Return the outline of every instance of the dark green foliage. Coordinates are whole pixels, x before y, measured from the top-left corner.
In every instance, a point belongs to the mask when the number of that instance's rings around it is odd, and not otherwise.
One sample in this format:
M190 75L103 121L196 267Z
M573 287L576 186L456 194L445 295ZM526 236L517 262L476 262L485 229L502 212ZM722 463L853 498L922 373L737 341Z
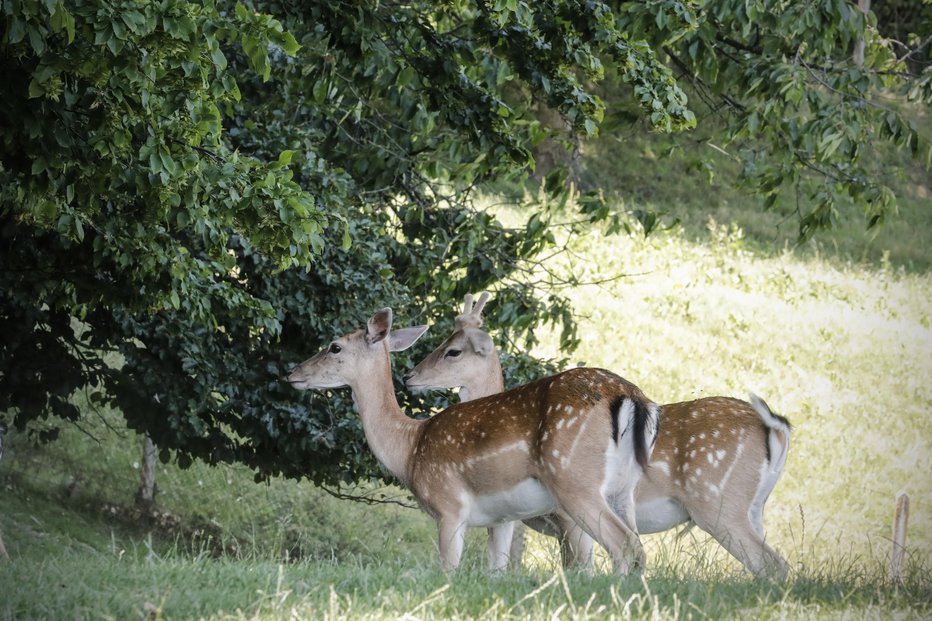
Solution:
M581 128L593 130L601 108L576 77L598 73L584 41L578 36L554 48L562 28L540 12L466 5L397 7L376 3L205 4L185 2L23 2L4 3L0 64L6 95L0 103L0 321L6 335L0 348L0 410L12 414L15 426L51 440L61 420L77 421L82 413L69 402L76 391L87 392L90 402L118 405L133 428L151 434L165 458L247 463L261 476L282 474L328 482L376 473L345 392L330 398L298 393L281 381L289 366L315 351L332 336L359 327L374 309L391 304L401 321L445 322L466 291L500 288L487 317L509 342L529 342L539 318L555 316L572 324L565 299L542 299L509 277L553 239L544 226L512 231L470 207L468 188L478 181L526 167L533 124L518 93L547 83L545 99ZM658 89L674 93L667 125L689 122L678 90L664 68L645 52L630 74L635 81L662 76ZM542 364L518 357L508 380L517 382L541 371ZM515 58L513 40L541 46L534 58ZM413 400L415 413L443 403L442 399ZM582 12L587 33L600 26Z
M659 2L627 2L620 6L621 28L635 37L646 37L655 49L662 49L712 113L724 116L726 128L718 140L744 163L742 177L745 186L765 197L765 206L772 206L781 192L796 192L800 240L835 225L841 204L852 203L861 207L868 227L876 226L895 210L896 197L882 175L888 174L877 146L888 142L924 161L927 168L932 162L930 136L921 136L909 116L926 111L932 99L932 64L917 61L928 57L932 30L927 4L921 20L919 6L909 12L910 19L900 19L894 2L880 2L882 22L846 0L799 2L783 0L719 0L712 2L666 0ZM858 41L864 42L863 65L853 59Z

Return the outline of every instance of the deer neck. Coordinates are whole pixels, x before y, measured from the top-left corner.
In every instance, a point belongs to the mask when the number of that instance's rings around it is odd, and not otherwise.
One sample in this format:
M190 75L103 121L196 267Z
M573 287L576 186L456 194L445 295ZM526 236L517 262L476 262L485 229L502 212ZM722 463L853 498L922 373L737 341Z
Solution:
M485 368L483 373L462 386L459 393L460 401L464 402L504 392L503 372L499 360L497 352L492 352L490 359L490 363Z
M352 386L353 399L360 417L368 445L381 464L394 476L407 484L410 458L414 450L423 422L406 417L399 405L393 388L390 366L386 365L384 369L370 374L362 384Z

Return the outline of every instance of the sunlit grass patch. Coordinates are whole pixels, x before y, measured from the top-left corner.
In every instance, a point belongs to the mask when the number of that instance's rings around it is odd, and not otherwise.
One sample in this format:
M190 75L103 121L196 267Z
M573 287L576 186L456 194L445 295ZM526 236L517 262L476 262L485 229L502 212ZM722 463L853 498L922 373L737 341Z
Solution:
M889 269L869 270L783 254L761 258L744 248L740 229L709 223L715 243L698 245L674 231L648 237L592 235L567 241L569 251L550 263L579 278L603 284L563 289L583 312L579 329L583 342L570 360L611 369L640 385L653 398L664 403L720 394L745 397L750 387L795 424L795 430L787 470L768 504L765 516L769 540L796 562L847 555L868 559L889 555L894 496L903 489L914 499L909 548L926 559L932 549L929 515L932 498L932 349L932 277ZM546 335L536 354L558 356L556 335Z

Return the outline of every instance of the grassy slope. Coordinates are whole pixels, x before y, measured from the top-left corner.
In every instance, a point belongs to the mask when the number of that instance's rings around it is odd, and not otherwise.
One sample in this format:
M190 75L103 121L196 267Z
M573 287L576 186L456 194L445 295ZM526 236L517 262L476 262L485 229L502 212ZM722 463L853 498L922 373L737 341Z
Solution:
M798 206L794 191L787 189L769 211L762 210L762 201L735 186L741 166L721 145L713 130L714 120L710 118L710 125L691 133L666 136L647 134L640 124L621 129L584 146L580 184L589 189L597 188L629 208L640 208L666 214L666 223L677 219L683 223L687 239L706 242L706 225L710 218L720 223L735 223L744 231L758 253L778 253L789 247L800 257L826 257L838 262L853 262L878 267L886 261L912 272L929 271L932 261L932 175L904 154L892 152L887 156L884 179L897 193L898 214L873 231L865 231L866 221L857 207L842 205L835 228L796 248L798 225L796 210L807 211L804 193ZM932 136L932 115L927 110L915 109L913 116L925 137Z
M482 573L482 533L471 536L465 571L448 580L437 568L433 526L421 512L392 505L367 506L334 499L304 484L284 481L253 485L250 473L236 467L159 467L160 506L168 512L148 525L109 507L131 503L138 475L140 438L120 428L112 412L90 417L86 430L98 440L71 428L58 444L35 451L14 435L0 468L0 530L14 562L0 562L0 619L63 618L397 618L407 613L422 618L534 618L554 615L596 619L608 616L722 618L929 617L932 588L928 575L932 538L929 528L932 382L932 288L928 274L930 210L918 183L891 238L865 236L855 228L840 234L838 245L823 240L793 253L760 249L774 239L773 216L735 207L742 197L717 185L709 189L680 163L641 156L662 150L661 140L625 144L613 161L626 163L620 174L599 173L631 188L650 188L657 194L628 194L646 205L678 205L686 228L649 238L588 236L571 242L561 267L591 279L631 275L601 286L581 286L569 292L587 316L582 325L583 345L573 358L619 371L662 402L713 394L743 395L750 385L797 425L789 465L765 513L769 538L789 559L797 572L785 588L750 581L718 547L699 534L647 537L652 566L644 579L555 575L553 542L533 537L523 573L492 577ZM895 589L884 581L893 497L902 488L912 496L907 587ZM700 201L714 206L717 223L709 226ZM540 353L553 354L552 340L545 337Z
M647 240L590 237L574 243L604 253L600 262L566 260L566 268L595 280L615 274L639 274L607 285L580 287L570 293L578 306L591 310L579 329L586 337L573 359L611 369L637 381L655 400L669 402L719 394L743 396L749 386L796 425L787 472L768 504L769 538L800 564L849 556L867 561L887 555L894 496L900 489L910 493L913 503L911 544L917 557L932 558L932 532L928 529L932 494L932 421L928 414L932 404L932 289L929 277L881 271L871 273L835 267L813 258L802 262L786 254L763 259L747 252L735 230L720 228L713 232L714 243L695 247L676 235L659 235ZM540 348L542 354L555 354L551 339Z

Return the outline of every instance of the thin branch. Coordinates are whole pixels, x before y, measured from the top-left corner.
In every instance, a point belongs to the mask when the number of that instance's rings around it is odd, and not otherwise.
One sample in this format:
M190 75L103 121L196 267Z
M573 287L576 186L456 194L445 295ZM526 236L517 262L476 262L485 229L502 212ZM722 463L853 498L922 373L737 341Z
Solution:
M191 149L211 159L220 164L225 164L226 160L222 157L203 147L188 144L180 140L169 137L167 142Z
M350 500L355 502L359 502L370 505L385 504L392 504L412 509L418 509L417 505L410 503L401 501L394 498L377 498L370 496L363 495L347 494L330 488L324 485L319 485L320 489L334 497L343 500Z
M88 431L81 426L77 421L69 421L72 425L92 440L98 445L101 445L101 441L96 437Z

